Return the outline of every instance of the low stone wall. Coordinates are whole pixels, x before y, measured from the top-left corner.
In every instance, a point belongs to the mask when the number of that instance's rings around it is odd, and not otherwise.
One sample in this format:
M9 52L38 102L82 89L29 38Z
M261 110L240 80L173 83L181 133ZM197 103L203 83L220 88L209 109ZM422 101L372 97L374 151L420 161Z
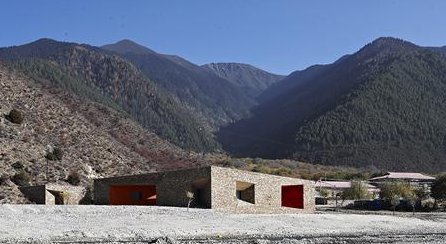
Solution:
M64 195L64 205L75 205L79 204L83 197L85 196L86 190L84 187L75 186L67 185L51 184L47 184L46 187L46 193L48 197L47 196L46 204L55 204L55 196L50 192L53 191L58 192L62 192ZM48 195L48 193L52 195L50 198Z
M69 185L64 185L49 183L50 184L34 186L22 187L20 189L29 200L37 204L41 204L54 205L56 204L56 198L55 194L62 193L64 196L64 204L69 205L74 205L78 204L84 196L86 191L84 187L73 186Z

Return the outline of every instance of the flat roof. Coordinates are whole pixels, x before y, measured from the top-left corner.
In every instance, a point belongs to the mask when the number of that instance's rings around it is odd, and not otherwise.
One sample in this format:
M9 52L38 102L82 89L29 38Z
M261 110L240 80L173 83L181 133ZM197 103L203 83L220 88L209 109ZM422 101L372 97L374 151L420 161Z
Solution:
M158 174L173 172L187 171L204 169L205 168L217 168L229 170L242 172L248 174L267 175L265 176L276 177L293 179L297 180L296 179L304 181L312 182L313 181L299 178L297 178L287 176L283 176L271 174L256 172L240 169L225 167L213 165L203 165L205 166L201 166L186 168L174 169L172 170L158 171L140 174L126 175L115 176L99 178L94 179L95 181L98 180L114 179L121 178L131 177L148 176L152 177Z
M392 179L411 180L422 180L426 181L431 180L435 180L435 177L428 176L420 173L404 172L388 172L386 175L372 178L371 177L370 181L374 181L386 179Z
M315 187L319 187L332 188L342 189L351 188L351 181L318 181L315 183ZM376 187L372 185L365 182L362 183L368 188L371 189L375 189Z

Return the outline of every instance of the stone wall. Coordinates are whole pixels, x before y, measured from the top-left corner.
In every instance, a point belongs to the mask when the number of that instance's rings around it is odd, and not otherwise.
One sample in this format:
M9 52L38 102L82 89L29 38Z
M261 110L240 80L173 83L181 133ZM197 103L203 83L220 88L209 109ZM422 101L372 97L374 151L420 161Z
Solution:
M212 208L220 211L234 213L313 213L315 209L315 195L314 182L300 179L250 172L239 170L212 166L211 174L212 194ZM282 185L303 185L304 189L304 208L300 209L281 206L281 189ZM254 184L255 204L243 201L236 198L236 181L240 181Z
M95 204L109 204L109 186L114 185L155 185L157 194L157 205L164 206L187 206L188 200L186 195L186 191L190 191L195 193L194 199L191 206L197 205L198 201L202 202L201 207L205 207L210 208L211 204L210 189L210 167L203 167L201 168L197 168L146 174L99 179L94 180L94 200ZM197 195L199 191L200 196Z
M46 190L45 185L39 185L37 186L31 186L21 187L20 190L26 197L28 199L33 202L37 204L46 204Z
M64 199L64 204L67 205L75 205L79 204L82 199L85 195L86 194L86 190L84 187L68 185L54 184L50 184L52 183L46 185L46 196L47 194L46 204L55 204L55 197L51 192L51 191L56 192L62 192L64 195L65 201ZM51 196L47 195L50 194Z
M29 200L37 204L43 204L52 205L56 204L55 199L56 198L54 194L56 192L63 192L66 198L64 204L70 205L74 205L78 204L84 196L86 191L84 187L73 186L69 185L63 185L59 184L49 183L50 184L34 186L22 187L20 189Z
M94 200L95 204L109 204L109 187L113 185L156 185L157 205L164 206L174 206L183 207L187 206L188 200L186 196L186 191L191 191L195 193L192 206L211 208L224 212L239 213L310 213L314 212L315 206L315 191L313 182L294 178L283 177L212 166L205 167L155 173L99 179L94 180ZM304 209L281 207L281 189L282 185L303 185L304 191ZM251 183L255 185L248 186L242 197L248 197L254 204L247 201L238 200L236 196L236 182Z

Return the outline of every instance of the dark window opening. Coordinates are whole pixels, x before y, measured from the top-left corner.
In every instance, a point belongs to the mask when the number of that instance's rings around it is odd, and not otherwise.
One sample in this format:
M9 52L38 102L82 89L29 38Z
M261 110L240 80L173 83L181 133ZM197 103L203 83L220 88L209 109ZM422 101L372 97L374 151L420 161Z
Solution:
M235 191L236 197L237 199L243 201L250 203L255 204L255 185L252 183L246 182L236 181L236 193Z
M198 208L209 208L211 207L210 192L211 191L210 184L210 179L208 178L198 178L192 182L192 191L194 195L194 197L191 203L191 207Z
M138 201L142 200L142 192L131 192L131 200L136 201Z

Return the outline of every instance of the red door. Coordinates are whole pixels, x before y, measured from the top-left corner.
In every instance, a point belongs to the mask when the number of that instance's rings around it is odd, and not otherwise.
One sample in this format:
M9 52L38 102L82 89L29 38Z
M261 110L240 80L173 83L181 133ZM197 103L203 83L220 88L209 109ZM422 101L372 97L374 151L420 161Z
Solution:
M303 185L285 185L283 186L282 187L282 206L285 207L299 208L302 209L304 208L304 196Z
M109 204L112 205L156 205L156 186L152 185L114 185L109 187Z

